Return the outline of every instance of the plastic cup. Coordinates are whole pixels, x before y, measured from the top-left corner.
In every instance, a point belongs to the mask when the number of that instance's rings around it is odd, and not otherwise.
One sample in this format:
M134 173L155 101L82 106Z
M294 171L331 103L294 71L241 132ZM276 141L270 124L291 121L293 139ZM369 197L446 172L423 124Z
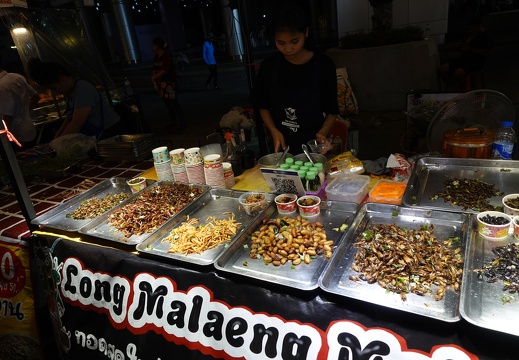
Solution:
M127 181L127 183L130 188L132 192L132 193L136 193L144 189L147 185L147 179L144 177L136 177L138 178L134 178Z
M245 211L247 215L254 216L258 215L262 211L267 207L266 193L259 191L251 191L243 194L238 198L239 202Z

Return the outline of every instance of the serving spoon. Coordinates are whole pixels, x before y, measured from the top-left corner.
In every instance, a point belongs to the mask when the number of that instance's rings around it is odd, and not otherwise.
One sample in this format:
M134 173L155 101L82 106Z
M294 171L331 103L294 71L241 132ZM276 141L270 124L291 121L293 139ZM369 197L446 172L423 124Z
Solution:
M281 156L278 160L276 164L275 165L275 166L279 166L280 164L284 159L289 150L289 146L287 145Z
M315 165L314 161L312 159L308 150L308 148L306 144L302 144L302 149L305 154L309 160L313 165Z

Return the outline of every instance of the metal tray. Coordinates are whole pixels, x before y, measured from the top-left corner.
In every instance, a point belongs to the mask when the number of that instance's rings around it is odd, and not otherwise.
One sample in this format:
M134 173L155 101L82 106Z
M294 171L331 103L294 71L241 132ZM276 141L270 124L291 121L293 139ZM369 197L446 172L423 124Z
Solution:
M215 267L219 270L291 288L308 291L318 288L318 279L325 266L330 260L322 256L312 259L309 265L303 263L293 268L289 262L281 266L265 265L263 261L251 259L249 253L251 244L249 236L261 226L263 219L282 217L286 215L278 214L275 204L271 204L263 214L250 228L221 255L215 263ZM319 215L309 218L311 222L321 222L324 226L329 240L334 240L335 245L339 244L347 232L340 232L332 229L338 228L343 224L351 224L359 207L357 203L328 201L322 201L321 206L321 211ZM297 212L286 216L295 217L299 216Z
M39 216L31 221L32 224L50 227L50 228L68 231L77 231L88 223L95 219L76 220L67 217L67 215L78 208L81 204L84 201L94 197L101 198L109 194L126 193L132 193L126 182L125 178L113 177L105 180L79 195ZM148 186L153 182L148 179Z
M486 261L490 261L496 257L492 252L492 249L497 246L502 246L512 242L517 242L512 235L502 239L490 239L479 234L477 230L477 220L474 215L473 224L473 230L470 235L466 250L460 302L460 313L463 318L474 325L504 333L519 336L519 328L517 325L519 321L519 298L518 294L513 294L514 299L509 303L503 303L502 297L506 292L502 290L503 282L499 280L493 283L487 282L485 278L479 279L476 269L481 269Z
M79 233L96 237L126 245L136 245L140 243L149 236L162 227L160 227L148 233L127 237L121 232L109 224L109 216L118 209L124 206L146 192L151 191L157 187L166 184L173 184L178 182L160 181L147 187L141 191L92 221L80 228ZM198 206L198 201L202 195L210 190L210 187L206 185L194 184L187 184L192 187L198 187L203 189L203 193L184 208L176 213L172 218L183 215L181 214L193 207ZM168 222L166 221L162 226Z
M498 189L506 194L517 192L517 185L519 182L519 161L506 160L469 159L424 157L418 160L415 165L402 199L403 204L407 206L415 206L433 209L461 212L476 213L476 211L470 209L464 210L460 206L454 205L450 202L446 202L442 199L433 200L429 199L436 193L445 189L444 184L445 180L451 178L455 178L478 179L492 184ZM490 204L494 206L502 206L501 197L497 196L489 200Z
M166 258L199 265L209 265L213 264L226 248L230 246L236 239L240 237L261 213L254 217L247 215L242 207L239 203L238 198L245 192L225 189L212 189L200 197L197 207L183 213L182 217L176 217L165 224L158 231L136 246L136 249L143 254ZM237 222L241 223L237 233L228 243L220 245L212 249L199 254L184 254L168 253L169 245L169 241L163 241L170 233L173 229L179 227L186 217L199 219L199 224L204 224L208 216L213 216L217 219L229 218L229 213L233 213ZM272 202L275 197L273 194L266 194L268 203Z
M372 203L366 203L359 211L349 231L319 279L319 286L326 292L375 304L448 322L455 322L459 320L459 301L460 293L448 288L445 292L445 296L441 301L436 301L429 295L421 296L414 294L407 294L407 301L402 301L399 294L389 293L377 284L371 284L350 280L349 276L356 276L360 274L351 268L357 251L353 246L356 238L365 230L368 225L383 224L394 224L398 226L417 229L424 223L435 225L434 233L439 240L448 238L452 236L459 236L461 240L462 252L466 241L465 229L470 228L470 215L462 213L451 213L442 211L401 207L395 205Z

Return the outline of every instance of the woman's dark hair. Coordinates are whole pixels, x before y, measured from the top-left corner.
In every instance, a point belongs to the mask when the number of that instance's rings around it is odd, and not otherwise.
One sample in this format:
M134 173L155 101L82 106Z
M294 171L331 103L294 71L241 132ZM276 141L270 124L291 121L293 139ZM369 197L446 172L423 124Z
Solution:
M40 85L55 83L59 81L60 76L73 76L70 72L66 67L59 63L55 62L43 62L38 58L33 58L28 61L28 67L29 77L33 80Z
M167 44L162 38L158 37L157 37L152 40L152 43L161 49L164 50L166 49L168 45Z
M302 8L295 4L289 4L280 12L275 22L273 27L274 33L279 32L299 32L306 33L308 27L308 23L306 15Z

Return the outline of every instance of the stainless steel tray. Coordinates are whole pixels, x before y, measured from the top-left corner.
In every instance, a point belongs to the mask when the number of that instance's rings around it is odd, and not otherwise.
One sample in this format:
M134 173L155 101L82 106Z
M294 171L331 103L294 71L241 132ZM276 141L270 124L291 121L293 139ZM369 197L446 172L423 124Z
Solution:
M136 245L142 242L146 238L151 235L156 231L160 229L160 227L148 233L137 235L126 236L116 228L109 224L109 216L118 209L135 200L139 196L149 191L153 191L155 188L164 184L174 184L178 182L159 181L147 187L128 199L79 229L79 233L96 237L126 245ZM198 200L202 195L210 190L210 187L206 185L192 184L187 184L192 187L202 188L203 192L199 197L195 199L181 210L174 214L172 218L182 215L184 211L189 211L189 209L198 205ZM164 226L165 223L161 225Z
M474 325L504 333L519 336L519 294L513 294L513 299L508 303L503 303L502 296L508 293L502 290L503 282L499 280L493 283L487 282L485 278L479 279L477 269L481 269L486 261L489 261L497 257L492 253L492 249L497 246L502 246L508 243L516 241L512 235L502 239L492 239L479 235L477 231L477 220L474 215L473 224L473 230L467 245L465 259L460 304L460 313L463 318Z
M176 217L168 222L159 230L142 242L136 246L136 249L143 254L166 258L199 265L209 265L213 264L226 248L230 246L236 239L240 237L261 213L254 217L247 215L237 199L245 192L225 189L211 189L210 191L201 196L197 202L199 206L191 208L189 211L185 211L181 217ZM169 245L169 241L163 241L170 233L173 229L181 225L182 222L186 220L186 217L199 219L199 224L205 224L207 217L212 216L218 219L228 218L232 212L237 222L241 224L236 235L228 243L220 245L212 249L199 254L184 254L168 253ZM275 194L266 194L269 204L275 198Z
M460 293L450 289L445 290L445 296L442 300L436 301L429 295L421 296L414 294L407 294L407 300L403 302L399 294L389 293L377 284L371 284L350 280L350 276L357 276L360 274L351 268L357 251L353 246L356 238L365 230L368 225L383 224L393 224L397 226L418 229L423 223L435 225L434 232L438 240L446 239L452 236L460 236L462 248L466 241L465 229L470 228L470 215L462 213L452 213L434 210L400 207L395 205L372 203L366 203L359 211L349 231L319 279L319 286L326 292L375 304L448 322L455 322L459 320L459 301Z
M282 266L265 265L263 261L249 258L249 254L251 243L249 235L259 228L264 219L286 216L278 213L275 204L271 205L263 215L257 219L253 225L218 258L214 265L218 270L288 287L306 291L315 290L318 286L317 280L329 261L323 255L311 260L310 264L301 264L295 267L288 262ZM334 240L334 244L339 245L346 232L340 232L332 229L339 228L343 224L351 224L359 207L356 203L327 201L322 201L321 206L321 211L319 215L309 218L312 223L318 221L324 225L329 240ZM298 216L297 212L287 216L294 217Z
M517 187L519 183L519 161L506 160L469 159L424 157L418 160L415 165L402 199L403 204L407 206L413 206L457 212L477 213L472 209L463 210L461 206L454 205L450 202L446 202L441 198L434 200L429 199L436 193L445 189L444 183L446 179L455 178L478 179L492 184L498 189L506 194L513 193L517 193ZM501 199L503 198L497 195L489 200L490 204L494 206L502 206Z
M79 195L39 216L31 221L32 224L50 227L50 228L68 231L77 231L82 227L95 219L76 220L67 217L67 215L78 208L82 202L94 197L101 198L109 194L126 193L132 193L126 182L125 178L113 177L105 180ZM153 182L148 181L148 185Z

